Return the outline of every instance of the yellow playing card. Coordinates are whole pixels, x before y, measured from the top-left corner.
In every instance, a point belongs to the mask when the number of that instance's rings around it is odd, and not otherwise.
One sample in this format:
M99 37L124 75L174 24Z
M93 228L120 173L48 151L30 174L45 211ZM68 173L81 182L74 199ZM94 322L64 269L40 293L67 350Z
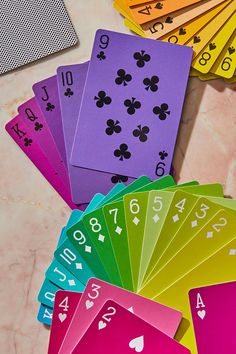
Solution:
M190 349L192 354L197 354L197 349L196 349L194 332L188 298L188 293L190 289L203 286L232 281L236 279L236 237L228 243L206 260L189 272L161 294L153 299L156 301L177 309L181 311L183 315L183 319L175 337L182 345L186 346Z
M215 17L203 28L198 32L197 32L191 40L185 43L187 45L192 47L194 51L193 58L195 58L211 40L215 33L220 30L220 29L225 23L232 15L234 12L236 8L236 2L233 0Z
M210 42L206 45L195 59L192 64L192 67L203 73L208 73L220 54L224 48L227 42L233 33L235 29L236 19L236 12L234 12L234 13L217 33L214 37L212 37Z
M236 68L236 33L234 30L234 32L230 39L227 43L225 47L220 55L214 64L210 71L215 74L225 78L232 78L234 74L234 72Z
M229 213L224 210L219 210L211 220L174 255L161 271L156 274L139 292L140 295L150 298L153 298L159 295L185 274L202 262L208 258L236 236L236 217L230 213Z

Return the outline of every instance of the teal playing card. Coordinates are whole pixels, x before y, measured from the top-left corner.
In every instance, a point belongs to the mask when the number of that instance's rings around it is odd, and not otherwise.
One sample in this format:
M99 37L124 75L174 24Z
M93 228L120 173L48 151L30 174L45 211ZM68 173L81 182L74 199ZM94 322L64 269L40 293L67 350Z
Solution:
M44 305L53 308L55 299L55 295L58 290L60 290L60 288L46 279L45 279L38 295L38 301Z
M40 322L46 325L51 326L52 322L53 310L51 307L48 307L42 304L40 304L40 306L37 318L39 322Z

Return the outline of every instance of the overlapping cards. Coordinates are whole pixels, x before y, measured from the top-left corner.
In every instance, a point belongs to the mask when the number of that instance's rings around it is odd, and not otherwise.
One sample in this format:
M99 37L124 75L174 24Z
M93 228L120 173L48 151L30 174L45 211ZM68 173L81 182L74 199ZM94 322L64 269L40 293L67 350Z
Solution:
M90 62L74 65L59 67L56 75L34 84L33 91L35 96L18 107L18 115L6 125L5 129L72 209L78 208L84 209L96 192L106 193L118 182L130 183L144 173L152 179L169 174L182 110L192 57L192 48L166 43L99 29L96 34Z
M37 298L41 304L38 316L39 321L52 326L49 348L49 353L84 353L86 347L88 353L131 353L135 352L152 353L160 353L192 353L207 354L212 354L210 341L216 341L214 345L224 349L223 341L231 338L232 332L226 330L216 337L217 325L220 321L221 313L224 322L235 323L230 311L233 296L227 285L219 285L222 290L222 298L230 296L227 306L223 307L223 301L215 300L212 306L208 300L208 291L191 289L216 284L230 283L236 280L236 200L224 198L222 184L199 185L195 180L178 186L170 175L151 182L147 176L142 176L127 186L121 183L116 184L107 195L96 194L84 212L73 210L67 224L62 230L53 259L45 274L45 280ZM233 338L227 342L229 354L233 350L235 343ZM209 332L207 345L201 334L204 330ZM218 310L218 322L214 313L216 306ZM192 310L192 316L188 297L189 290ZM224 350L216 353L223 354Z
M143 37L161 40L165 42L174 43L190 46L194 50L192 65L191 76L197 76L202 80L207 80L222 77L226 82L231 83L236 81L236 21L236 0L184 0L178 1L166 0L162 1L138 0L114 0L114 6L125 18L124 23L130 30Z

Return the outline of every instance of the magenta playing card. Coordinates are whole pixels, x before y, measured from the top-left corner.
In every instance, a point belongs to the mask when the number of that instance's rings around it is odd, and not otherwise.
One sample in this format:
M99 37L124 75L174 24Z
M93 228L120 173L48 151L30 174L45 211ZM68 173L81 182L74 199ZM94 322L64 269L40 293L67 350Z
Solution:
M37 142L49 161L53 167L63 180L65 184L69 185L69 181L68 174L59 152L54 142L53 138L49 129L46 121L38 105L37 101L35 97L25 102L20 106L18 107L18 111L22 119L26 123L31 135Z
M173 338L180 323L182 316L180 312L153 301L145 298L133 293L97 279L91 278L88 282L78 307L72 320L64 341L60 350L60 353L69 353L75 346L82 337L89 326L107 299L112 299L132 312L141 317L152 325Z
M131 354L136 352L146 354L190 354L190 351L168 336L153 326L149 324L126 309L117 304L116 302L109 300L104 305L81 340L78 344L72 354L85 354L83 353L96 354L100 353L107 354Z
M70 164L70 159L76 126L78 118L83 91L88 67L88 63L84 63L82 64L72 65L59 67L57 71L58 91L60 100L62 123L66 150L68 171L69 175L72 198L75 203L87 203L91 200L95 193L99 192L105 194L113 187L115 183L124 181L129 184L132 180L122 176L115 176L111 174L77 167ZM52 83L49 91L57 91L57 87L53 87Z
M137 178L144 174L153 179L169 174L186 90L192 56L192 48L153 40L99 29L96 34L79 116L71 159L73 165Z
M229 283L214 285L193 289L189 293L189 297L195 334L198 352L198 354L232 354L236 353L236 307L235 303L236 299L236 282L229 282Z
M52 325L51 327L49 343L48 354L57 354L59 350L65 334L67 330L71 320L74 314L74 312L80 300L82 294L78 292L60 290L56 293L53 311Z
M69 189L64 183L62 179L52 166L42 151L36 140L32 136L28 127L23 121L20 115L18 115L9 122L7 123L5 128L8 133L21 149L33 163L42 174L52 186L72 209L77 209L78 207L72 202Z

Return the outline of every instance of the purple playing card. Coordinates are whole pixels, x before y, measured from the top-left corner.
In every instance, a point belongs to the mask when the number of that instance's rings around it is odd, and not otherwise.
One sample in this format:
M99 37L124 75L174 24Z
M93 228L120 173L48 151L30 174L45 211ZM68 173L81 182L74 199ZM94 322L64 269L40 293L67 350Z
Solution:
M75 137L71 159L71 163L77 166L134 177L138 177L143 174L148 175L152 180L169 173L179 125L193 52L191 48L104 30L98 30L96 35L81 106Z
M67 166L67 161L66 156L64 139L62 125L62 121L60 107L59 98L57 88L57 79L55 75L42 81L34 84L33 87L34 94L46 120L54 140L59 151L65 166Z
M64 181L65 185L69 187L69 180L67 171L55 144L52 136L48 127L45 119L38 105L35 96L29 100L25 102L20 106L18 107L18 111L22 119L27 126L29 130L32 137L36 140L44 154L46 155L51 165Z
M73 65L60 67L57 71L58 87L58 91L60 100L62 121L66 151L68 171L70 180L72 198L75 203L85 203L90 201L94 194L99 192L105 194L113 187L115 182L123 181L123 176L114 176L110 174L77 167L70 164L70 158L72 147L80 106L83 91L87 73L88 63ZM125 182L131 183L132 179L125 178Z

